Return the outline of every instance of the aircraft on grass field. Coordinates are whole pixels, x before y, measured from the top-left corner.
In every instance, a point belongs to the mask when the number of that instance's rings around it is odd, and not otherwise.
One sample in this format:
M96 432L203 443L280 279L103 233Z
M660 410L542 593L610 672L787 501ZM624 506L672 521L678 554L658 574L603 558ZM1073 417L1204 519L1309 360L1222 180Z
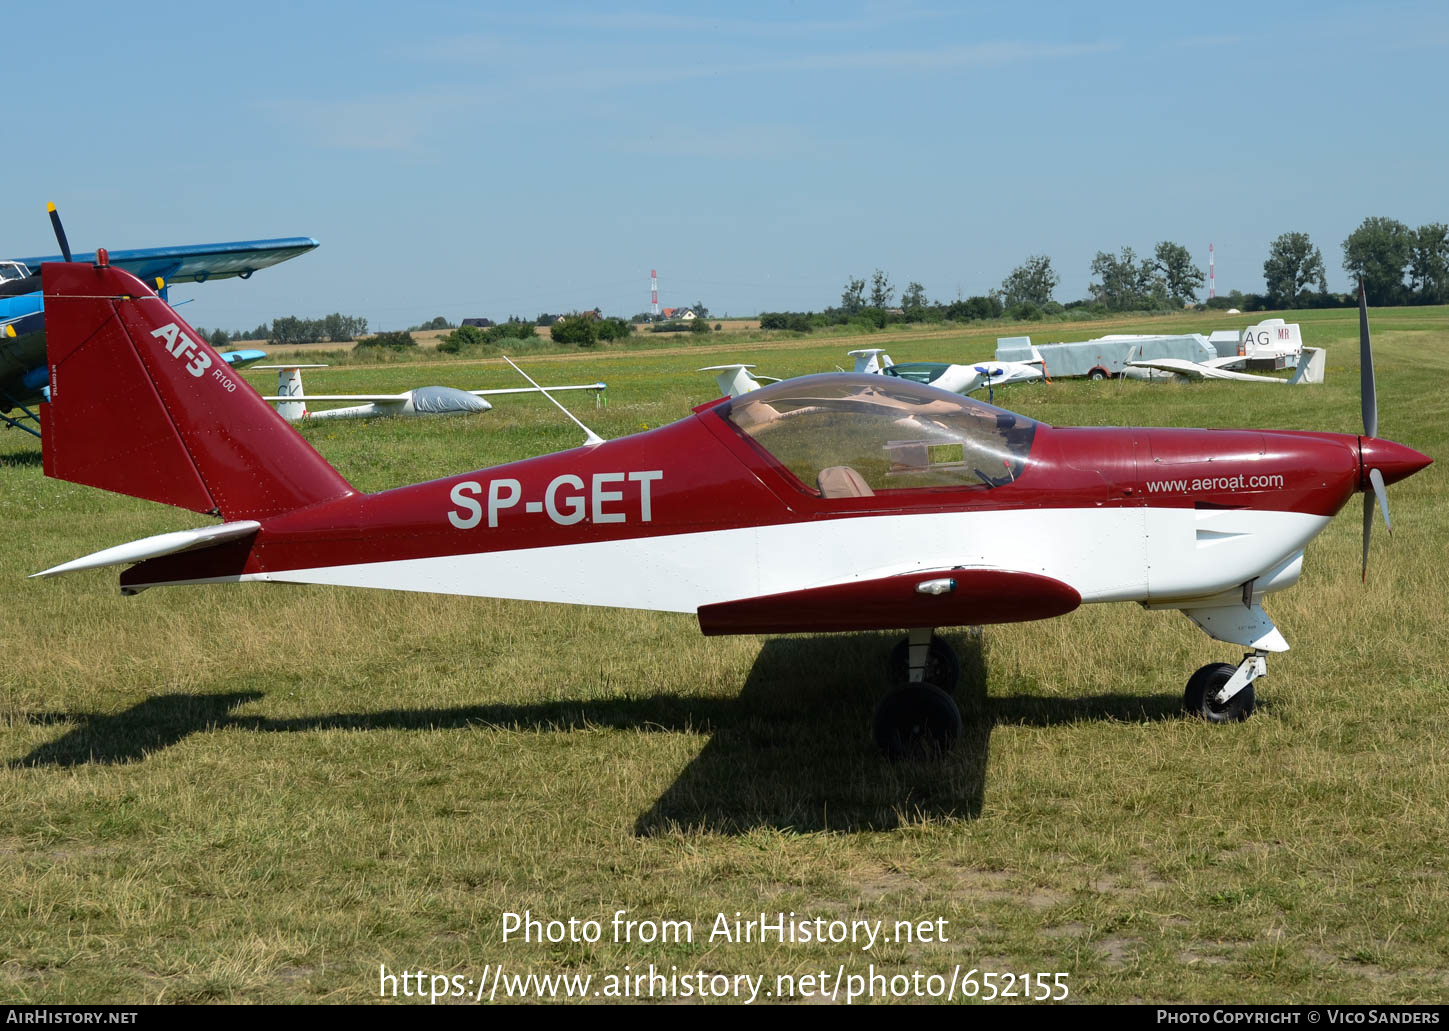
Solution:
M875 738L890 756L928 755L952 746L962 725L951 691L960 665L933 628L1045 619L1094 602L1123 601L1183 612L1213 638L1246 648L1242 662L1205 665L1187 681L1186 707L1212 721L1246 719L1268 654L1289 647L1262 607L1263 597L1298 581L1305 547L1356 492L1364 492L1364 572L1375 496L1388 516L1385 487L1429 465L1428 456L1379 438L1366 307L1361 309L1363 435L1288 431L1052 427L982 402L899 377L846 373L800 377L702 405L674 424L607 442L592 434L582 447L370 495L354 489L257 394L240 386L169 305L101 255L97 262L43 265L55 388L42 413L46 475L215 515L225 522L119 545L46 570L36 576L135 562L119 576L123 594L165 585L258 581L326 584L696 613L705 635L908 630L889 662L894 687L876 710ZM117 396L128 398L124 419L114 418Z
M882 348L851 350L848 355L856 359L854 369L858 373L889 375L926 384L956 393L968 394L984 387L994 397L994 386L1042 379L1044 374L1040 358L1022 362L1002 362L994 359L968 365L924 362L897 364ZM748 372L755 366L735 364L702 368L700 372L717 372L716 379L723 396L735 397L760 387L765 381L780 382L777 378L756 376Z
M964 365L934 362L897 363L882 349L871 348L849 351L849 355L856 358L855 372L880 373L934 386L955 393L968 394L985 387L991 397L996 386L1044 379L1045 370L1041 356L1033 350L1033 358L1023 361L1001 361L992 359Z
M62 255L0 262L0 423L39 436L33 425L39 421L31 407L48 399L49 369L46 362L45 327L40 275L31 272L46 263L73 259L55 204L47 207ZM247 279L257 270L283 262L318 247L317 240L309 238L277 239L117 251L109 253L110 265L125 269L157 287L164 299L171 284L237 277ZM256 355L252 358L227 358L236 367L264 357L263 352L249 351L222 355ZM76 255L78 261L94 261L95 254Z
M771 377L757 376L748 371L756 367L752 364L728 364L698 369L702 372L716 372L715 378L722 396L734 397L760 388L766 382L780 382L779 378Z
M596 392L596 401L607 387L605 383L543 387L528 387L467 391L445 386L426 386L394 394L304 394L300 370L307 368L323 368L327 365L294 365L255 366L256 369L279 369L277 394L264 396L264 400L275 404L278 411L287 421L398 416L464 414L489 411L493 406L483 397L510 394L587 390ZM349 407L309 410L306 403L350 402L360 402Z

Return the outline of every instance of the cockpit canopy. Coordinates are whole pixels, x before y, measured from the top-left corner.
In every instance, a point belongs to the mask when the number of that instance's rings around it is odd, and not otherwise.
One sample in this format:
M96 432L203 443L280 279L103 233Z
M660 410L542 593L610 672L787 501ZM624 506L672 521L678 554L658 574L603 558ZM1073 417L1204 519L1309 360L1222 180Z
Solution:
M996 487L1013 482L1027 466L1037 422L986 403L896 377L850 373L810 376L787 380L734 398L720 409L721 415L755 446L798 479L804 488L828 497L866 497L886 491L927 488Z
M27 266L18 261L0 261L0 282L8 282L27 278L31 274Z

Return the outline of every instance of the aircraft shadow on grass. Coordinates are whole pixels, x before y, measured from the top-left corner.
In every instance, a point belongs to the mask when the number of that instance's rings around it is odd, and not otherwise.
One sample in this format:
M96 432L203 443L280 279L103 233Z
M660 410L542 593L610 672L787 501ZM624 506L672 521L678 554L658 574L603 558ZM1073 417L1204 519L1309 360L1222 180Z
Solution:
M20 449L12 451L0 453L0 467L8 466L21 467L40 467L42 463L42 455L40 451L32 449Z
M263 691L155 695L117 714L31 713L32 724L71 724L65 734L8 763L13 767L135 763L196 733L232 728L267 733L326 730L503 728L564 731L600 727L668 733L707 733L710 740L636 822L634 832L644 837L685 827L730 834L768 827L800 832L888 830L918 819L979 816L983 802L990 735L996 724L1048 726L1094 720L1138 722L1179 718L1181 702L1177 695L1101 695L1083 698L986 695L987 661L978 636L964 633L949 636L961 659L962 676L955 695L963 713L963 728L954 752L938 761L891 763L880 757L869 734L870 716L880 695L882 638L801 637L773 638L764 644L737 699L658 694L650 697L340 713L290 718L236 715L233 710L264 697Z

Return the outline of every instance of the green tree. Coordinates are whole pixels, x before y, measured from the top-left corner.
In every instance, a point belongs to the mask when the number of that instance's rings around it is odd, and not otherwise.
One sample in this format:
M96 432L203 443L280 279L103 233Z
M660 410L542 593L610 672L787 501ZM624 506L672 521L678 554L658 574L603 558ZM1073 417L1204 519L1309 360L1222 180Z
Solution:
M926 310L929 305L923 285L912 280L901 294L901 305L908 321L919 321L925 317Z
M592 313L580 314L576 312L559 318L550 328L550 335L555 342L585 347L593 346L598 337Z
M452 331L438 341L437 350L444 353L457 354L466 347L472 347L486 343L485 330L475 326L463 325Z
M1420 302L1428 304L1439 304L1449 302L1449 225L1441 223L1432 223L1417 228L1411 250L1410 273L1411 284Z
M1320 250L1312 244L1308 234L1299 232L1285 232L1270 244L1269 258L1264 262L1263 271L1270 303L1276 307L1288 307L1297 304L1300 293L1316 282L1321 294L1327 294L1326 274Z
M1139 262L1131 246L1124 246L1118 256L1098 251L1090 267L1093 275L1100 278L1100 283L1091 283L1089 289L1094 299L1105 305L1107 309L1117 311L1145 309L1152 306L1152 268L1146 260Z
M1191 254L1185 246L1163 240L1156 245L1151 266L1155 283L1174 305L1180 307L1195 302L1197 292L1202 288L1205 277L1203 272L1193 264Z
M230 341L230 336L225 330L218 329L211 332L209 338L209 342L214 349L221 350L226 348Z
M417 343L409 331L392 331L390 332L380 332L357 343L356 347L373 347L399 350L417 347Z
M873 272L871 283L870 307L883 309L889 307L894 293L894 287L886 274L878 268Z
M848 281L841 298L841 308L848 315L853 315L862 310L865 305L864 294L865 280L852 277Z
M1050 257L1045 255L1032 255L1012 271L1003 281L1001 288L1002 301L1005 307L1012 307L1028 301L1038 305L1044 305L1052 300L1052 294L1060 280L1052 267Z
M1383 217L1369 217L1344 240L1344 270L1363 280L1369 303L1376 305L1402 304L1406 296L1403 281L1405 268L1409 265L1415 235L1403 222Z

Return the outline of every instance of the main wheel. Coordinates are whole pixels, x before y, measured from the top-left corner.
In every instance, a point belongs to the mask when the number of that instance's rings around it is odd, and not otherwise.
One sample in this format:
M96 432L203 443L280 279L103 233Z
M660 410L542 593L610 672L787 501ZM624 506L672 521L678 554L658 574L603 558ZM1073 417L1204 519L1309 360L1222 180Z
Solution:
M960 734L962 722L959 710L950 696L931 684L911 684L893 691L882 700L875 713L874 736L878 745L889 759L931 759L950 751Z
M1092 381L1101 381L1107 379L1107 375L1106 371L1100 368L1094 368L1087 373L1087 378Z
M1229 663L1212 663L1202 667L1191 676L1187 684L1184 697L1184 706L1188 713L1215 723L1222 723L1246 720L1255 708L1255 693L1251 682L1224 704L1217 703L1213 697L1231 678L1237 667Z
M954 692L960 677L960 662L953 648L939 636L933 634L929 645L923 677L924 681L939 688L948 694ZM894 647L887 660L888 679L891 684L905 684L909 682L909 638L904 638Z

